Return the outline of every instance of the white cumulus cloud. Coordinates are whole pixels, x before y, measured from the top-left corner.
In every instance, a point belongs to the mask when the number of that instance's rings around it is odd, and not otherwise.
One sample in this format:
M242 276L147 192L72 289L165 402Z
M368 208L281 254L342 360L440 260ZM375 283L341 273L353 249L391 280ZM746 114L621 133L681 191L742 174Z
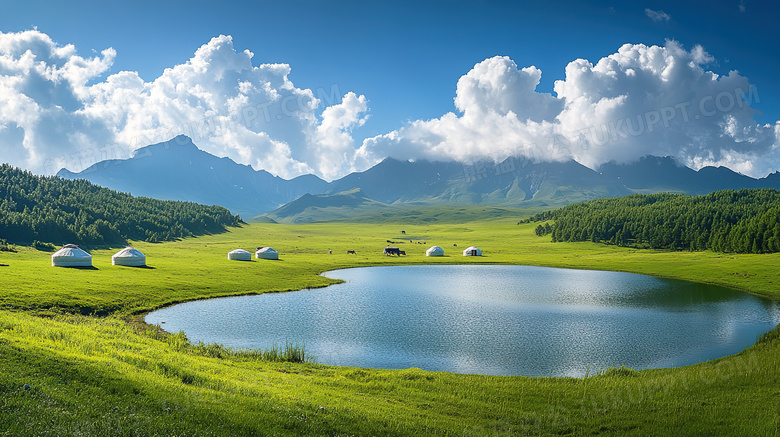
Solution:
M627 162L648 154L673 157L690 166L723 165L752 176L762 176L777 169L780 162L780 124L758 125L751 105L761 99L757 88L735 70L721 76L706 68L715 59L700 45L687 50L672 40L661 46L627 44L596 62L578 58L565 66L565 77L555 83L553 94L536 91L543 72L534 66L520 67L508 57L496 56L478 63L456 83L455 110L433 119L412 121L392 132L355 142L352 130L368 122L368 98L338 89L314 90L296 87L288 78L292 68L286 64L253 64L254 53L235 50L231 36L217 36L197 50L187 62L167 69L156 79L146 82L134 71L109 72L117 53L109 48L88 57L80 56L74 46L55 43L48 35L35 31L0 33L0 159L39 173L53 173L63 166L77 172L102 159L127 157L137 148L185 134L205 151L288 178L310 172L330 180L369 166L385 158L443 160L502 159L513 155L537 160L575 160L593 168L612 160Z
M52 173L64 165L76 171L102 159L128 156L135 149L152 143L166 141L179 134L189 135L199 147L209 152L286 177L312 172L327 178L339 176L351 168L354 145L350 131L365 121L367 98L350 93L342 97L337 89L315 91L298 88L289 80L290 66L286 64L253 64L253 52L235 50L231 36L219 36L200 47L186 63L169 68L155 80L146 83L136 72L123 71L103 77L109 70L117 53L110 48L91 58L80 57L73 45L61 46L37 30L17 33L0 33L0 150L4 161L42 173Z
M493 57L479 63L458 81L455 104L462 115L448 113L440 118L426 121L418 120L396 131L365 140L357 153L358 166L370 165L388 156L400 159L463 160L489 155L498 159L517 154L531 156L537 152L537 145L547 142L555 132L554 118L563 109L563 101L548 94L535 91L541 77L541 71L534 67L519 69L509 57Z
M565 67L565 78L554 83L555 96L535 91L542 72L534 67L519 68L507 57L494 57L481 62L459 80L454 103L461 114L448 113L437 119L415 121L393 132L364 140L355 158L360 165L368 165L388 156L404 159L431 159L464 160L491 158L499 160L511 155L538 160L572 159L594 168L608 161L629 162L645 155L671 156L695 168L707 165L723 165L753 176L762 176L777 169L778 130L777 126L756 124L751 104L760 100L757 88L735 70L722 77L704 68L713 58L700 46L687 50L673 40L662 46L626 44L594 64L584 59L573 60Z

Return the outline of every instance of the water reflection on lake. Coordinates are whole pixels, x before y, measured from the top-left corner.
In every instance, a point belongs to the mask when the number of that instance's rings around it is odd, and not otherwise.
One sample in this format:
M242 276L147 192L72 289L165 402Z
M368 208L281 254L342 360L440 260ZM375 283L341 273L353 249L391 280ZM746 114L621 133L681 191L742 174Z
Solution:
M218 343L237 348L266 348L291 342L304 343L307 354L322 364L383 368L418 368L464 373L541 376L581 376L611 367L654 368L687 365L739 352L780 323L780 305L775 301L720 287L625 273L518 266L472 265L437 265L358 268L326 272L327 277L343 279L346 283L314 290L214 299L184 303L148 314L146 323L162 325L169 332L184 331L191 342Z

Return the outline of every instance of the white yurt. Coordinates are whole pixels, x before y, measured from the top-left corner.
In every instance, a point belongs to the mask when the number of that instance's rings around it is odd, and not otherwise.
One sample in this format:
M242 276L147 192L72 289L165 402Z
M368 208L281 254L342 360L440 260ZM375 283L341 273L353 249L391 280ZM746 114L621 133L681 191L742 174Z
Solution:
M226 259L230 260L249 261L251 260L251 253L243 249L236 249L229 252Z
M77 246L72 244L66 244L58 251L52 255L52 266L67 267L92 267L92 256Z
M444 256L444 252L442 248L438 246L433 246L426 250L426 256L430 257L437 256Z
M276 260L280 257L277 251L270 247L260 247L255 253L255 259L267 259Z
M138 250L132 247L126 247L112 256L112 265L139 267L146 265L146 258L144 254Z
M474 246L470 246L463 251L463 256L482 256L482 251L478 248Z

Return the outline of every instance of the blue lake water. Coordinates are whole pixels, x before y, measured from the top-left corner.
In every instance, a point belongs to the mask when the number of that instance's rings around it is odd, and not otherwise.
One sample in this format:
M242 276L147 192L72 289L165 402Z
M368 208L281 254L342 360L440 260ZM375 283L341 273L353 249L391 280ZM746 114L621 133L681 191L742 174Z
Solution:
M159 324L169 332L183 331L192 342L218 343L237 348L266 348L291 342L305 345L306 354L323 364L393 369L415 367L428 370L499 375L556 376L579 376L622 365L637 369L683 366L739 352L754 343L759 336L780 324L780 303L722 287L671 280L626 273L519 266L474 265L360 267L324 273L326 277L342 279L347 282L320 289L193 301L154 311L146 316L146 323Z

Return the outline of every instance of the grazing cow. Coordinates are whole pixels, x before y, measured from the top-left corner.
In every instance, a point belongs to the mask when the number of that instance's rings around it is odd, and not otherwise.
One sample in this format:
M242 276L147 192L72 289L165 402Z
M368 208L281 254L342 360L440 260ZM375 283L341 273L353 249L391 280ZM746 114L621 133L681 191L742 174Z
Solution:
M356 256L356 252L353 250L349 250L348 249L347 254L355 254Z
M398 247L393 247L387 246L389 247L384 248L383 254L387 256L396 255L400 256L402 253Z
M403 231L402 229L401 234L405 235L406 233L404 229Z
M453 244L454 247L458 247L457 246L456 242L455 244Z

